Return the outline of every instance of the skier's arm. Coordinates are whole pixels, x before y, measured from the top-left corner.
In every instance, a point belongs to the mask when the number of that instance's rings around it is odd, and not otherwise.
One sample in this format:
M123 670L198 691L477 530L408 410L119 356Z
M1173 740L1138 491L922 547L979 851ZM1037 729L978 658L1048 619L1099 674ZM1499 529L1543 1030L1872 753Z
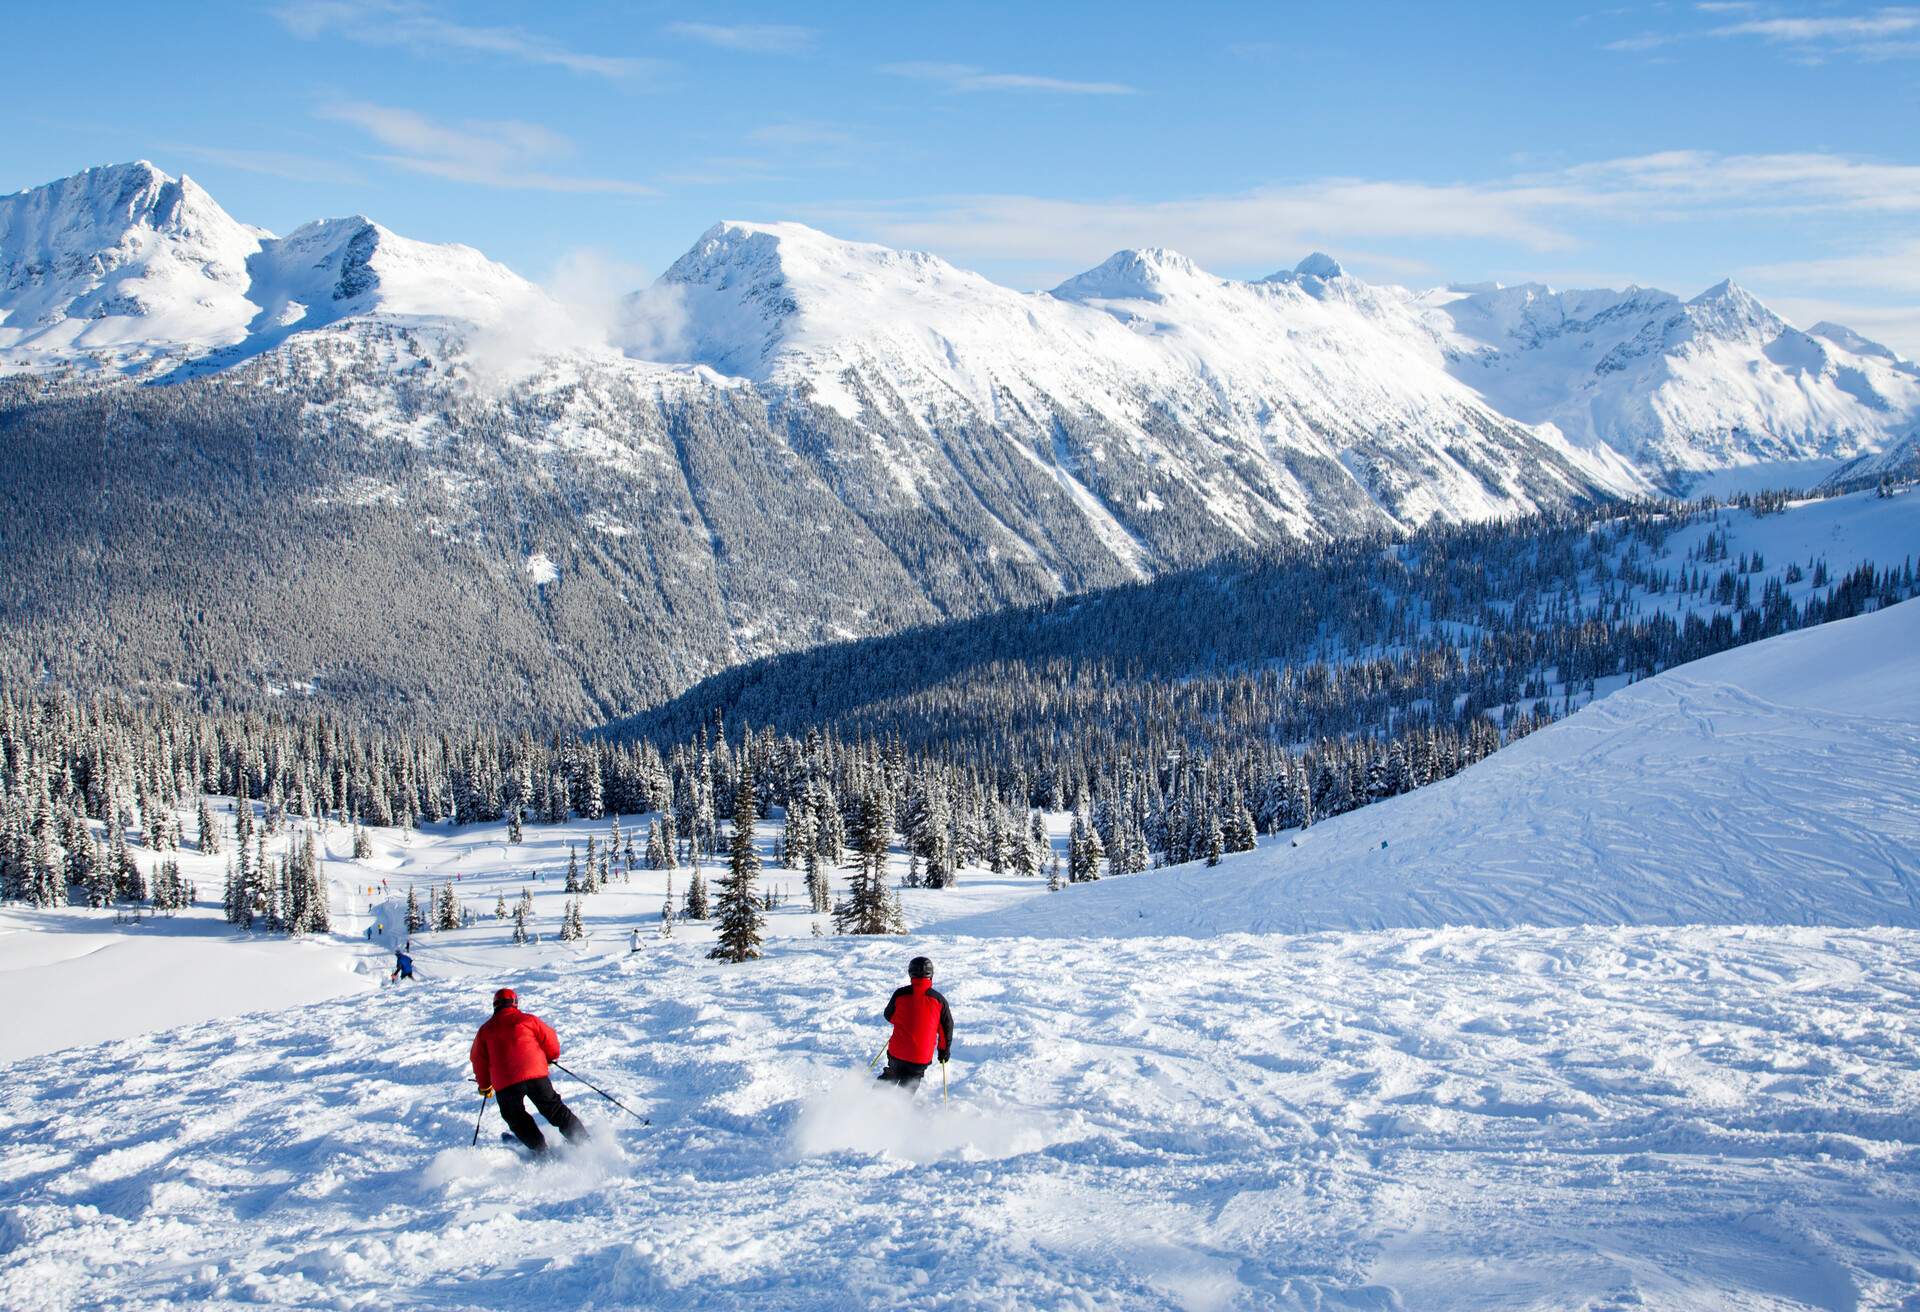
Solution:
M938 1055L940 1061L944 1063L949 1059L953 1038L953 1021L950 1007L943 995L938 995L940 1000L940 1028L941 1038Z
M481 1036L477 1034L470 1051L470 1059L478 1086L482 1091L491 1089L491 1082L489 1076L486 1047Z
M557 1059L561 1054L561 1045L555 1030L543 1021L539 1022L542 1046L549 1060Z
M883 1019L890 1022L893 1020L897 1002L904 990L896 989L889 999L883 1011Z

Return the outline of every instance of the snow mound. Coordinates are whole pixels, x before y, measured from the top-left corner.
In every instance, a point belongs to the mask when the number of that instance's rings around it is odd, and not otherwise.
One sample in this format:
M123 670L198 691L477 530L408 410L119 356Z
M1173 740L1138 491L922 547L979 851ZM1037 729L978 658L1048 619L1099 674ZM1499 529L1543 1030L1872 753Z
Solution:
M856 1071L842 1076L831 1088L808 1100L794 1131L793 1144L797 1155L808 1156L845 1152L890 1157L922 1163L950 1157L973 1162L1036 1152L1072 1134L1056 1117L1051 1120L1031 1111L985 1103L928 1102L938 1097L939 1067L930 1069L919 1098Z
M1788 924L1920 926L1920 660L1920 600L1787 635L1690 663L1606 697L1446 781L1328 821L1209 868L1186 867L1070 888L1058 897L938 924L947 933L1059 937L1276 932L1439 925Z

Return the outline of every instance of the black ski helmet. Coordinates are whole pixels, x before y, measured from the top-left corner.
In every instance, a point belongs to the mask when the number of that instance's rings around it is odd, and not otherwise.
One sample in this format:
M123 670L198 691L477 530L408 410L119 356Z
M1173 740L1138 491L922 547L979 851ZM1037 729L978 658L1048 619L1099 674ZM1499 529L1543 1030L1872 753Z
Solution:
M933 974L933 964L929 958L924 956L917 956L910 961L908 968L909 979L932 978Z

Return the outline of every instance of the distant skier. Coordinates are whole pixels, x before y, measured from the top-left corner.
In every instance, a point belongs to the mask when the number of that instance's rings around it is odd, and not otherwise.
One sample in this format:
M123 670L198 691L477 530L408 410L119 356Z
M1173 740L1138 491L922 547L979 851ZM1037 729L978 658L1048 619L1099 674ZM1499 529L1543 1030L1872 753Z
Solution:
M631 943L630 952L637 953L641 950L640 934L637 926L631 930Z
M887 1049L887 1064L878 1079L898 1083L910 1090L915 1089L936 1057L943 1064L949 1061L953 1035L953 1022L950 1007L942 994L932 988L933 967L929 957L914 957L908 967L909 983L894 992L882 1014L894 1027Z
M405 950L396 950L395 955L396 966L390 976L390 983L401 979L410 980L414 979L413 970L413 962L411 957Z
M547 1151L546 1139L523 1104L530 1100L546 1120L570 1142L586 1138L586 1129L553 1088L549 1076L549 1062L559 1057L562 1047L555 1031L541 1019L518 1009L517 993L510 988L500 988L493 996L493 1015L479 1030L469 1053L475 1077L482 1094L493 1092L504 1120L520 1142L535 1154Z

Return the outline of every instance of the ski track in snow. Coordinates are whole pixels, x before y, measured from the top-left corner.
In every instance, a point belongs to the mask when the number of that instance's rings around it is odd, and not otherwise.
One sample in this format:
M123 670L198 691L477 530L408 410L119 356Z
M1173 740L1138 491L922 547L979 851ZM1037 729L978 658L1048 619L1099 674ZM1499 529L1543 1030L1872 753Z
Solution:
M1420 931L1192 940L937 942L959 1023L953 1102L938 1106L937 1069L913 1109L860 1069L882 1034L876 1013L913 943L788 942L762 963L722 968L688 945L521 976L526 1005L559 1025L567 1063L654 1118L646 1130L562 1075L558 1082L600 1137L567 1161L537 1165L498 1145L468 1148L476 1107L464 1058L486 996L470 984L438 983L20 1061L0 1097L10 1148L0 1161L0 1303L14 1309L245 1304L339 1307L1141 1307L1890 1307L1920 1296L1919 1028L1920 936L1902 931L1618 928Z

